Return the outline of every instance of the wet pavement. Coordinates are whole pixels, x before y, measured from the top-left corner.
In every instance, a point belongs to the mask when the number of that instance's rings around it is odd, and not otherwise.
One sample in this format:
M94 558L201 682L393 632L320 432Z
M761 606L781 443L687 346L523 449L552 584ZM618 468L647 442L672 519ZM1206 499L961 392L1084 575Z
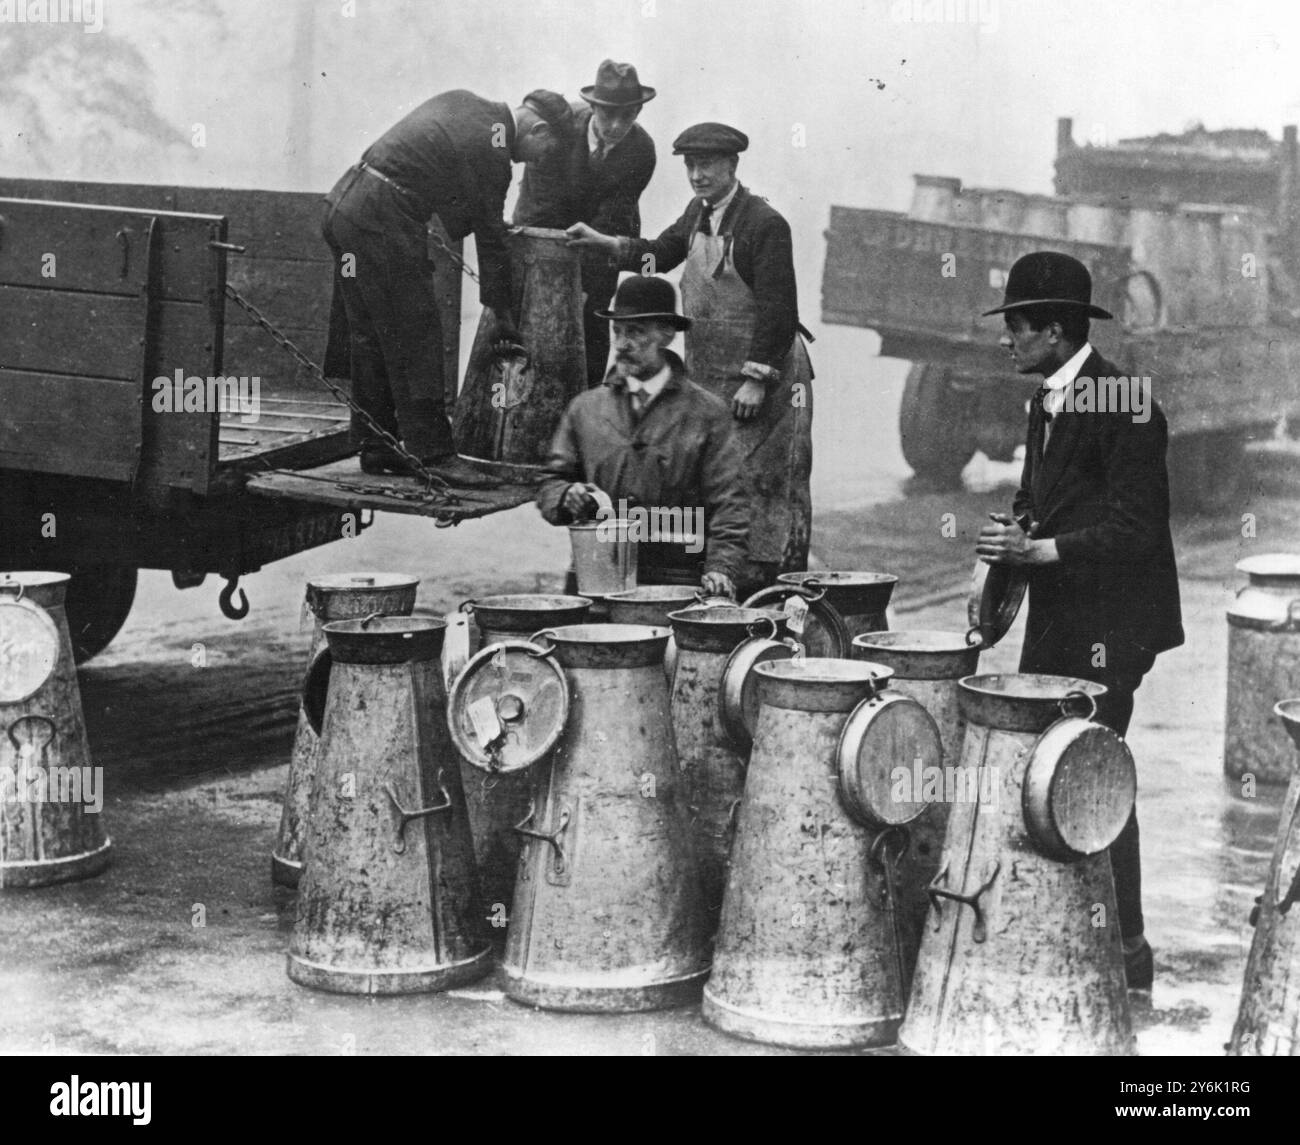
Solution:
M567 556L565 537L527 508L446 531L418 519L386 517L361 537L281 562L246 582L254 611L246 622L226 622L215 610L216 583L179 593L165 573L143 573L136 611L116 643L81 674L93 761L107 773L106 821L116 849L111 870L90 882L0 895L0 1053L766 1054L783 1052L734 1040L704 1026L697 1007L648 1015L608 1017L559 1015L528 1010L503 998L499 976L448 994L376 1000L333 996L298 987L284 973L294 895L269 881L269 853L276 833L309 630L301 611L304 580L320 573L383 568L422 576L418 611L441 612L474 594L558 590ZM1265 477L1245 511L1255 513L1256 537L1242 538L1239 514L1178 523L1187 645L1162 657L1140 691L1129 739L1138 763L1148 935L1156 951L1156 983L1151 996L1131 995L1140 1051L1147 1054L1219 1055L1231 1031L1251 936L1247 916L1265 878L1284 789L1263 787L1246 799L1222 775L1227 609L1239 581L1231 566L1246 553L1293 549L1300 534L1300 494L1287 473ZM876 568L902 576L890 622L894 628L962 628L973 537L985 512L1007 502L1010 467L974 466L968 492L941 495L908 486L882 504L848 506L842 498L817 517L814 551L822 567ZM982 662L982 670L1014 670L1023 620ZM940 528L946 513L954 514L957 532Z

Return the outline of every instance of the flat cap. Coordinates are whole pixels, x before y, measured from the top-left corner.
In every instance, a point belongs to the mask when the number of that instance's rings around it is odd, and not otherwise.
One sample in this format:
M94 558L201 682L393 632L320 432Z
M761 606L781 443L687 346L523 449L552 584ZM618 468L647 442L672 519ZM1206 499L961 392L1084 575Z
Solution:
M673 143L673 155L694 153L737 154L746 150L749 143L748 137L737 129L716 122L706 122L691 126L682 132Z
M564 134L571 134L574 127L574 116L568 101L564 96L556 92L538 88L524 97L523 104L534 111L553 128Z

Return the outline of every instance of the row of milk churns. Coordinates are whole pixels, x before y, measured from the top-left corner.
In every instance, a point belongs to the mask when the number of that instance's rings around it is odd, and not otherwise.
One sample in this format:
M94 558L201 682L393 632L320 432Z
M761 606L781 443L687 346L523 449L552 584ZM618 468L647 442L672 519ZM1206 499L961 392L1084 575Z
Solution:
M1121 739L1091 719L1101 685L1058 677L978 675L979 632L888 632L884 611L897 578L874 573L797 574L739 604L699 601L693 589L644 587L600 600L610 621L591 624L589 598L528 595L477 599L446 619L412 616L415 580L376 574L314 582L308 598L319 622L274 870L281 881L300 880L288 973L297 982L339 992L398 993L448 988L486 974L501 930L507 995L526 1004L563 1011L631 1012L702 1000L706 1021L740 1037L801 1048L901 1045L917 1053L1132 1053L1119 931L1096 920L1116 917L1107 849L1129 817L1136 787L1132 759ZM471 655L465 620L471 613L483 647Z

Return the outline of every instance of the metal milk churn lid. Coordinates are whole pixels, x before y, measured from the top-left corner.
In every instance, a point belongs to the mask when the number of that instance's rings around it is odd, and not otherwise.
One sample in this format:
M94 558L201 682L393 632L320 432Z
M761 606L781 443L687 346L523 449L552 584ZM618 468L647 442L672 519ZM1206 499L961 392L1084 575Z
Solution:
M453 683L447 707L447 723L454 743L467 763L492 774L522 771L540 760L555 746L564 730L570 707L570 689L562 669L538 646L525 640L507 640L484 648L473 657Z
M1013 624L1022 605L1028 586L1028 578L1024 571L1008 565L990 565L978 560L974 569L967 607L969 623L978 633L984 647L993 647L1004 637Z
M779 584L796 585L815 591L825 589L826 600L844 620L851 636L867 631L888 629L887 608L899 578L891 574L863 571L818 570L786 573L778 575L777 580ZM818 654L809 649L810 656Z
M802 654L802 647L792 639L782 639L782 630L788 619L783 612L780 624L774 619L752 624L750 637L735 647L728 657L721 674L717 696L717 715L719 725L734 748L741 753L750 751L760 705L758 682L753 670L760 664L790 659Z
M12 704L30 698L43 687L53 674L59 657L60 647L59 629L47 611L25 596L26 588L23 582L7 574L0 581L0 705Z
M1296 771L1293 751L1292 776L1281 814L1278 834L1265 886L1251 919L1254 929L1239 1008L1228 1049L1229 1056L1300 1056L1300 960L1300 772ZM1273 708L1296 749L1300 749L1300 698L1280 701Z
M470 599L461 603L460 610L473 616L484 645L509 636L522 639L544 627L583 623L593 602L586 597L555 594L504 594Z
M787 631L790 637L800 644L809 658L847 658L850 653L851 634L844 618L830 602L826 587L810 588L797 585L778 584L759 590L744 602L744 607L755 608L781 607L787 616Z
M1300 555L1284 554L1268 554L1248 558L1237 563L1236 570L1249 576L1249 583L1239 591L1236 600L1226 613L1231 625L1264 631L1287 632L1300 632Z

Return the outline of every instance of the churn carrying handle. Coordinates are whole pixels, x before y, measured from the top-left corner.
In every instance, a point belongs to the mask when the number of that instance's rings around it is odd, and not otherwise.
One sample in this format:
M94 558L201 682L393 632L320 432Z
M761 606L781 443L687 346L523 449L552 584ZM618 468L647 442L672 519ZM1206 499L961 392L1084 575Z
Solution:
M18 740L14 732L17 726L25 721L38 721L48 725L49 737L46 743L51 743L57 734L57 726L53 718L40 714L29 714L31 715L20 716L9 724L6 730L7 735L16 752L21 755L23 745Z
M900 824L888 827L878 833L872 843L868 853L868 859L879 867L883 875L885 899L890 911L895 917L895 924L892 928L894 937L894 950L897 972L904 996L910 992L911 982L908 961L904 956L901 937L896 920L899 909L898 894L898 868L911 845L911 835L905 826ZM890 860L888 844L891 838L899 839L899 847L896 855Z
M1070 718L1069 702L1073 699L1083 699L1088 705L1089 709L1086 715L1081 718L1092 720L1097 714L1097 705L1095 697L1080 690L1070 690L1059 702L1059 708L1063 717Z
M968 648L986 648L979 626L971 626L967 631L965 635L965 641Z
M1271 631L1295 631L1300 630L1300 598L1293 598L1288 604L1286 617L1269 626Z
M528 654L539 658L550 656L554 650L554 643L544 647L536 642L542 637L548 637L553 639L555 634L553 629L546 628L534 633L527 641L535 647L527 650Z
M451 797L442 779L442 773L439 769L437 780L441 802L426 808L411 811L403 807L391 783L384 784L384 789L399 817L398 839L393 845L393 851L398 854L403 854L406 849L405 831L408 824L414 820L451 810L452 804Z
M549 843L554 850L554 870L556 875L564 875L567 865L567 860L561 840L569 825L571 817L568 807L562 810L559 819L559 824L555 831L550 833L532 829L527 826L535 817L535 805L531 803L527 815L513 828L516 833Z
M11 580L7 573L4 579L0 581L0 591L7 592L16 588L15 598L16 602L22 600L25 593L25 584L21 581Z
M748 623L746 630L751 638L772 640L776 639L779 630L775 620L769 616L764 616ZM762 637L755 629L761 624L769 625L770 631Z
M968 896L941 886L941 882L946 882L949 866L946 862L925 889L935 913L942 915L941 899L948 899L957 903L971 906L975 914L975 919L972 934L973 942L984 943L987 937L986 921L980 901L981 897L991 889L1000 872L1000 861L995 861L990 875L986 881Z

